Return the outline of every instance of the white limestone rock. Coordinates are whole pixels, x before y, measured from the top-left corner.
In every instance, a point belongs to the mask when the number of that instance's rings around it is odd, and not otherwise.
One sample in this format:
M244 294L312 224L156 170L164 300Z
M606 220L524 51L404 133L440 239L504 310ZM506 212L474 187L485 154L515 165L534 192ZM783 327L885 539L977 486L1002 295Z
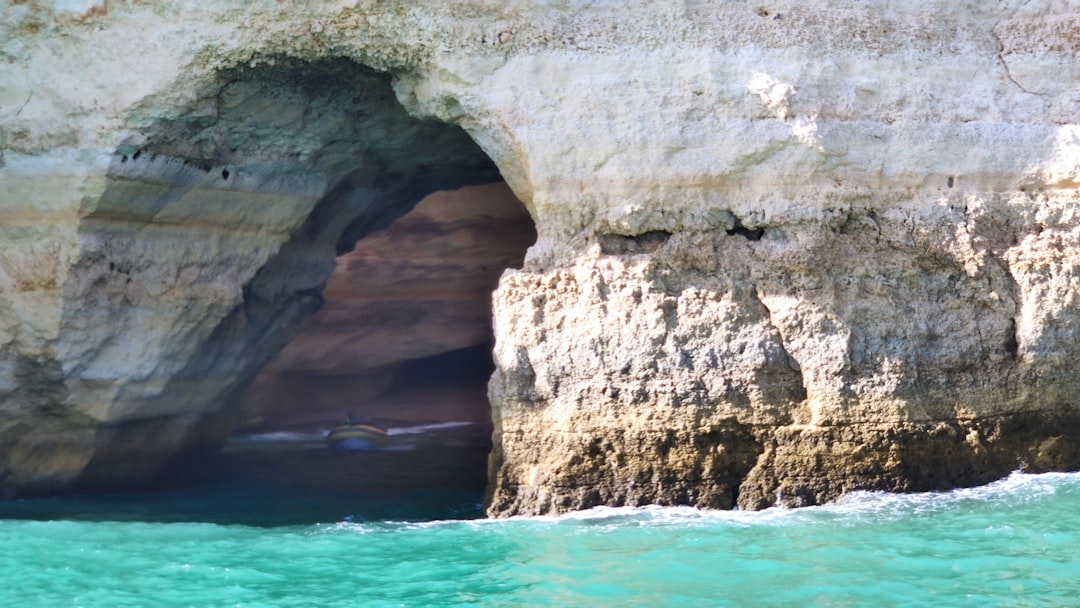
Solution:
M149 457L228 430L222 399L279 347L315 303L336 246L387 222L391 199L403 207L443 181L428 170L449 163L459 175L484 171L464 137L390 112L389 81L357 66L389 72L396 100L414 115L460 124L492 160L533 215L539 236L520 272L506 274L496 296L497 373L490 388L496 428L490 513L557 511L607 502L664 502L747 507L826 500L855 488L924 489L984 481L1015 467L1017 456L1033 468L1078 467L1076 267L1080 170L1079 6L1071 0L963 4L923 1L718 3L459 1L429 4L348 0L301 7L264 1L232 5L27 2L0 7L0 215L0 483L11 492L95 479L137 453ZM136 440L150 430L172 436L165 451Z

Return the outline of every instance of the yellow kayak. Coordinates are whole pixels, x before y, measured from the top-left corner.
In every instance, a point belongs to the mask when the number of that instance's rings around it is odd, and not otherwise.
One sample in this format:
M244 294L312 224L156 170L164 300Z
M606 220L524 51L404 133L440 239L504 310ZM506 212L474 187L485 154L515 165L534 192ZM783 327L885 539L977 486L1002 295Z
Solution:
M385 446L389 439L385 429L372 425L364 424L341 425L332 429L326 437L327 445L332 449L355 450L372 450Z

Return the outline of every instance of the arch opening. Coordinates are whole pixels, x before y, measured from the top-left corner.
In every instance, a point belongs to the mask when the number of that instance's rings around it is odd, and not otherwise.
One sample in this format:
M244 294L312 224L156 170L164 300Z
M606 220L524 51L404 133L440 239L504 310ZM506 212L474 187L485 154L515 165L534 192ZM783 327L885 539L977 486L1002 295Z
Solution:
M469 259L455 266L471 295L490 288L507 263L505 251L480 262L475 253L491 235L508 236L519 260L536 235L524 208L514 209L512 220L481 205L472 207L474 220L450 217L442 227L429 209L403 228L395 222L429 200L435 216L454 205L469 209L470 186L493 184L504 203L509 192L492 161L460 127L410 116L394 97L390 77L343 58L308 61L281 57L221 71L190 105L165 117L134 117L140 132L114 151L101 195L84 201L78 232L79 251L64 287L63 333L58 355L64 389L56 415L87 431L85 460L70 459L65 489L91 490L153 483L162 479L166 465L214 455L235 429L262 430L274 420L289 419L288 409L245 398L247 387L328 300L322 289L359 243L379 241L387 259L397 258L432 232L446 231ZM469 308L469 328L457 333L483 334L478 338L448 338L425 348L402 349L405 321L433 314L411 305L431 283L431 267L408 288L355 316L378 330L369 340L387 340L379 351L402 351L360 373L385 385L371 397L413 389L434 369L464 365L475 392L486 369L476 354L491 347L490 316L464 306L460 293L451 308ZM321 387L349 385L350 365L338 365L332 369L270 370L278 376L318 376ZM310 385L296 399L306 408L338 397L313 398ZM427 255L455 264L445 251ZM463 271L483 267L483 279ZM445 203L456 195L466 203Z
M350 410L353 418L376 420L384 426L490 422L490 409L486 399L486 382L494 368L492 358L491 295L503 270L522 265L526 248L535 240L535 230L526 210L503 182L432 193L389 227L358 241L352 250L339 256L324 293L324 306L308 320L294 339L264 367L251 386L237 398L247 414L242 426L253 433L285 430L315 423L332 424Z

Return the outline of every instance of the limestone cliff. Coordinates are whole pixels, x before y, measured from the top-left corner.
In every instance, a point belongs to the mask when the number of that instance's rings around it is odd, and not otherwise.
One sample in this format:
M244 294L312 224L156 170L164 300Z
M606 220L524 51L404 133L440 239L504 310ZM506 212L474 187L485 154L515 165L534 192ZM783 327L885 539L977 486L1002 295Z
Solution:
M915 490L984 482L1019 466L1039 469L1080 467L1077 361L1080 152L1080 15L1069 0L1016 0L962 6L945 1L601 2L452 1L432 4L346 0L296 8L278 3L18 3L2 7L0 60L0 214L0 484L11 494L152 473L152 463L190 443L218 439L231 425L226 396L253 375L316 306L335 254L402 213L429 191L493 178L491 160L529 210L539 234L522 270L505 274L495 295L496 366L490 392L496 429L489 488L490 514L551 512L600 504L673 503L745 508L819 502L856 488Z

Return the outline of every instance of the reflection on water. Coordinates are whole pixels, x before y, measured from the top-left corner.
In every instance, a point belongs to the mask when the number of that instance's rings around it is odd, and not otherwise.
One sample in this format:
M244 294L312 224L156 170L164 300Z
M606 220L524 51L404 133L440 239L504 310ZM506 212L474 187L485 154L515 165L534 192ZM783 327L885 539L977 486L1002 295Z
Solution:
M481 517L491 426L472 424L429 428L399 427L413 432L399 432L385 449L374 451L327 450L321 431L242 437L230 442L223 453L180 464L157 489L147 491L6 501L0 501L0 519L72 519L91 521L205 522L265 526L308 524L333 521L462 519Z

